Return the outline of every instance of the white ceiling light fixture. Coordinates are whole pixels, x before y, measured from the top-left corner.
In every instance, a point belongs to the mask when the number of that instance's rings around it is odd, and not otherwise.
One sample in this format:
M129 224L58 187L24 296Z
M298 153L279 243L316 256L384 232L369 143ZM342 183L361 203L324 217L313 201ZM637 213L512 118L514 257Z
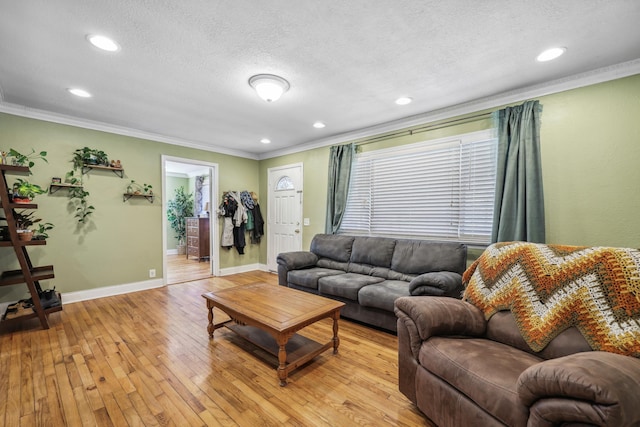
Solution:
M86 98L92 97L92 95L88 92L82 89L76 88L68 88L67 91L72 94L79 97Z
M290 87L289 82L283 78L275 75L267 74L253 75L249 80L249 83L256 91L259 97L268 102L277 101Z
M89 42L94 46L102 50L111 52L115 52L120 50L120 46L113 40L105 36L99 35L94 35L89 34L86 37Z
M412 98L408 97L400 97L394 102L398 105L406 105L411 103L412 102Z
M262 142L260 143L267 144L271 143L271 140L267 138L263 138L259 141Z
M320 121L316 121L313 125L314 128L320 129L326 127L326 124Z
M539 54L536 59L539 62L543 62L550 61L557 58L565 53L567 49L564 47L555 47L546 50Z

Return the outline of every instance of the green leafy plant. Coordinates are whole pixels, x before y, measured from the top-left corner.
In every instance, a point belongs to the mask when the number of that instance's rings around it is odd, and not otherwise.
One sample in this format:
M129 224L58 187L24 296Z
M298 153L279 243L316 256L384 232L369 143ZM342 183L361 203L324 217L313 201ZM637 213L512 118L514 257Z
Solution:
M42 160L46 163L48 163L46 158L47 152L42 150L40 153L36 153L34 149L29 153L25 155L12 148L11 148L8 155L14 158L17 165L24 166L32 167L35 165L34 160Z
M176 233L179 244L184 244L186 236L186 217L193 216L194 204L192 193L186 194L183 187L178 187L175 191L175 198L168 201L167 218L171 227Z
M146 194L152 194L152 185L144 183L143 186L143 192Z
M75 212L74 217L77 219L78 223L83 224L88 222L88 217L92 214L95 209L96 208L88 203L87 198L89 196L89 192L85 191L82 187L69 187L69 203L74 212Z
M34 230L34 235L33 239L36 240L44 240L48 238L49 238L49 236L48 231L52 230L55 226L51 223L47 222L48 223L42 223L38 224L38 228Z
M17 211L14 212L14 217L16 224L16 228L19 230L30 230L32 225L41 221L41 218L33 218L34 211L27 212L23 210L19 212Z
M109 164L108 155L104 151L90 148L88 147L84 147L76 150L74 152L72 161L74 170L82 169L83 165L99 165L108 166Z
M30 183L29 181L18 178L13 185L13 191L14 199L16 198L27 199L32 200L36 195L40 194L44 194L48 191L39 186L40 185Z

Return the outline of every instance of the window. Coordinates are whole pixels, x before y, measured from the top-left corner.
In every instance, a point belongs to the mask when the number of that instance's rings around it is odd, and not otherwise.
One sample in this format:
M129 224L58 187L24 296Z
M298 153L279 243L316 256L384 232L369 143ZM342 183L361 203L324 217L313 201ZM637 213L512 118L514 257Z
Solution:
M495 188L497 141L488 130L449 138L358 154L354 162L346 210L339 232L343 233L459 241L467 243L486 244L490 242Z

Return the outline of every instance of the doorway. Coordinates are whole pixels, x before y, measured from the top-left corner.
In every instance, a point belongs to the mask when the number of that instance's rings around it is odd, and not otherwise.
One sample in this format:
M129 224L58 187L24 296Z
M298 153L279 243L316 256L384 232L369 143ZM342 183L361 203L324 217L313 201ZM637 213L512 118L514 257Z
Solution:
M268 244L267 255L267 268L271 271L277 271L277 265L276 258L279 253L302 250L302 200L303 178L302 163L268 169L268 187L267 240Z
M218 197L218 164L167 156L162 156L163 206L162 210L163 220L163 280L165 285L188 281L208 278L219 273L219 258L217 245L212 245L217 235L216 206L215 202ZM179 233L170 225L167 213L169 201L176 199L177 191L183 191L193 202L193 209L192 214L185 224L187 234L180 238Z

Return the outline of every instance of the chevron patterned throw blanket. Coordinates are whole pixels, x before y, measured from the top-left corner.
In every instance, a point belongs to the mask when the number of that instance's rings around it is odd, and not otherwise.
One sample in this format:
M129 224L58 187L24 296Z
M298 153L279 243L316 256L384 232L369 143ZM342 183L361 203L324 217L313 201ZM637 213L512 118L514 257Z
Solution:
M560 246L519 242L492 244L467 270L462 277L465 288L463 299L481 309L487 319L500 310L510 310L514 316L523 337L534 351L540 351L561 332L572 326L577 327L593 349L640 357L640 250L623 248Z

